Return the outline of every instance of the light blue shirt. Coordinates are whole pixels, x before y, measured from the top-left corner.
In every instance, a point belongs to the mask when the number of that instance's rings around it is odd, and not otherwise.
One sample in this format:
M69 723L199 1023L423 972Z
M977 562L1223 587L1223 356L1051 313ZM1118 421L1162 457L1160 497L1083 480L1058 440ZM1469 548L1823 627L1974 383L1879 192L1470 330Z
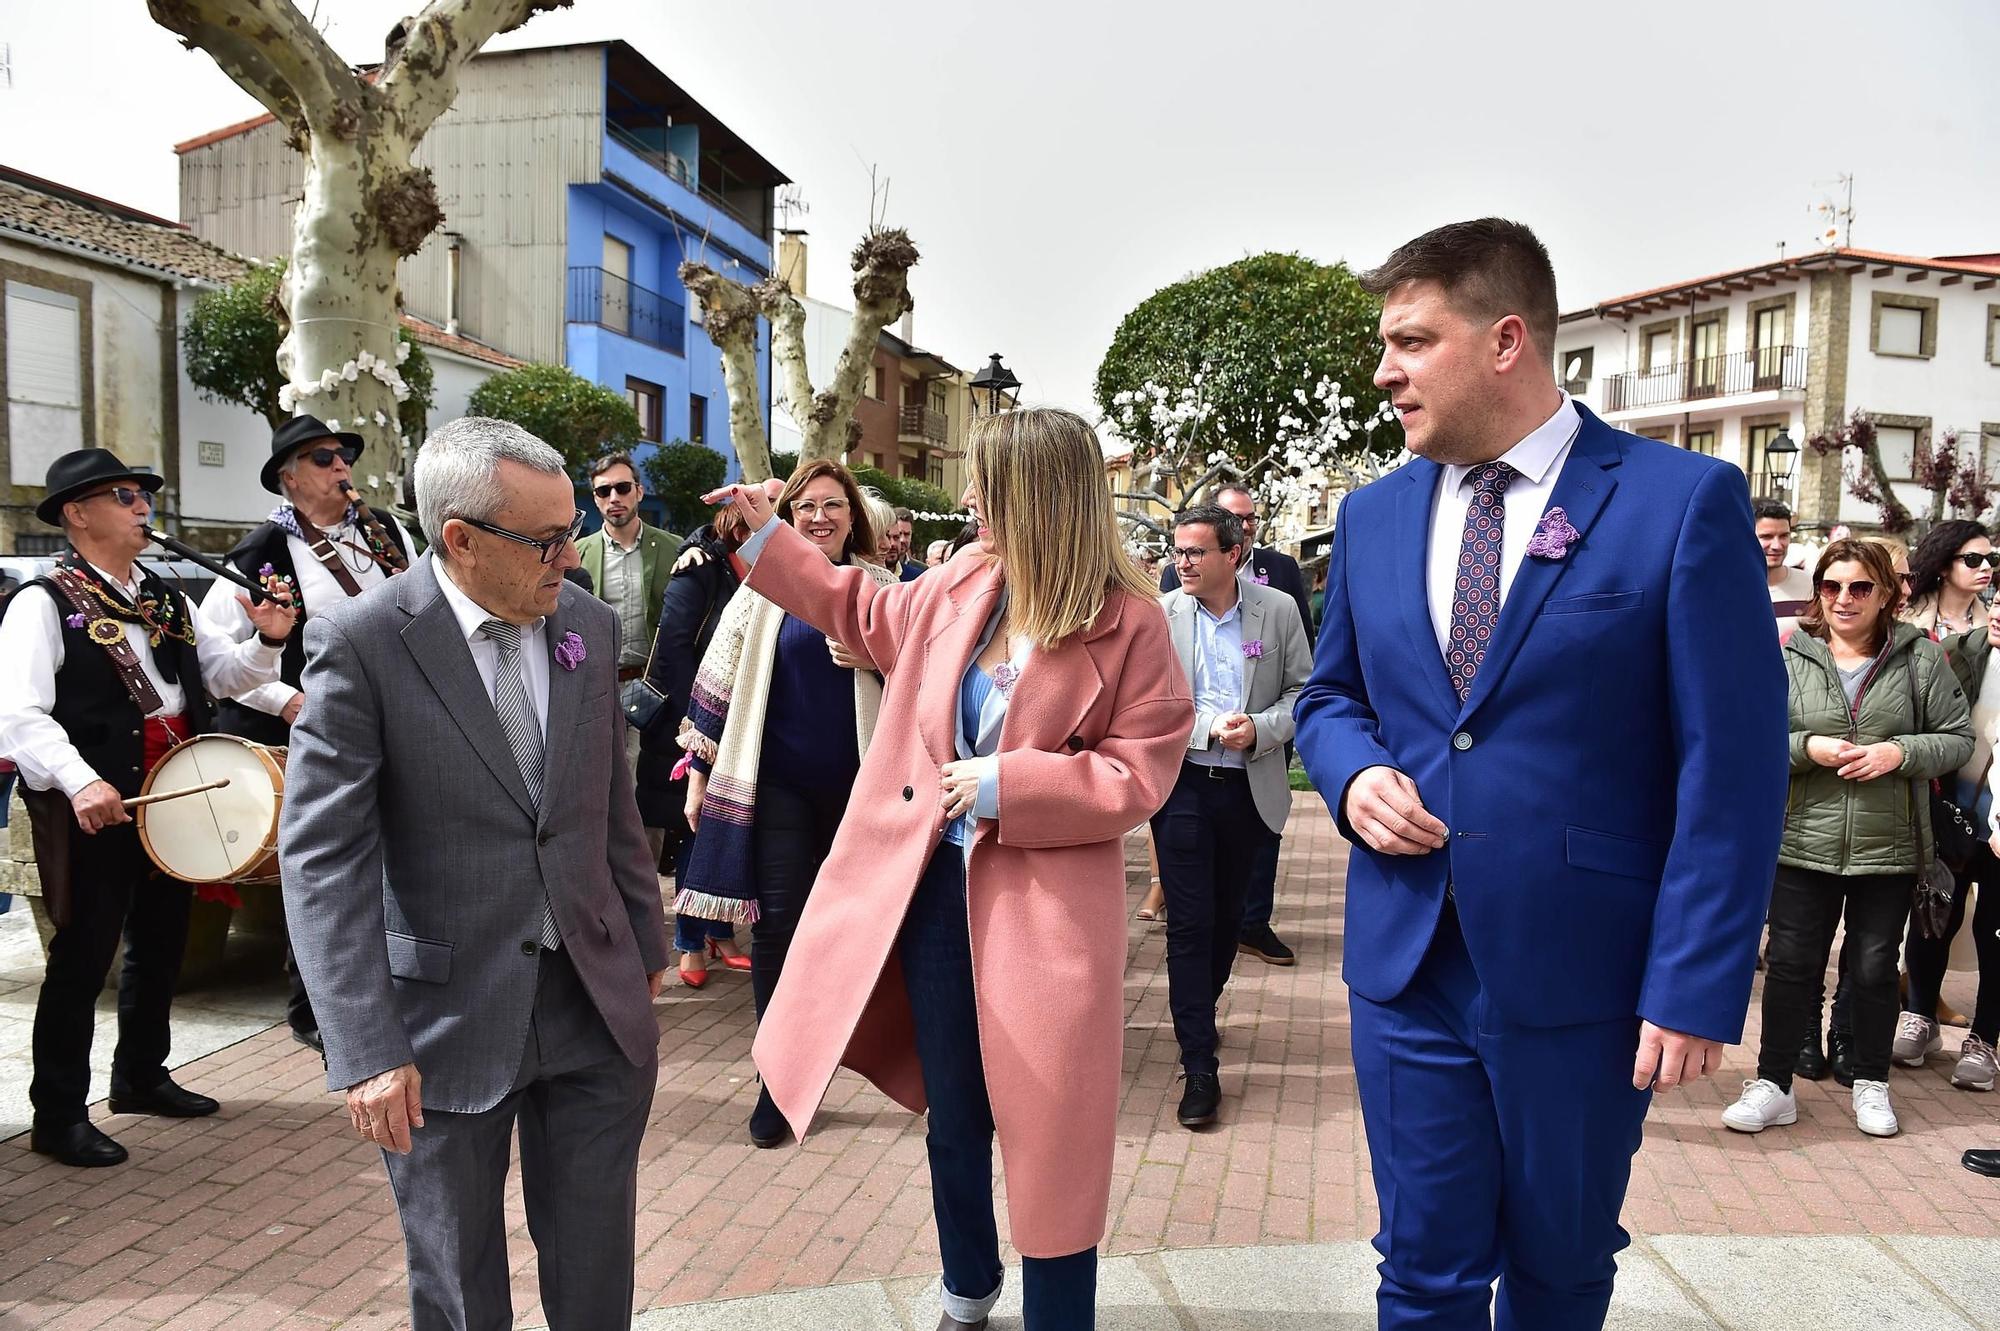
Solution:
M1218 618L1197 600L1190 600L1194 613L1192 686L1198 727L1210 727L1217 716L1242 710L1245 675L1242 630L1242 599L1240 593L1234 606ZM1247 766L1246 752L1213 743L1205 748L1187 750L1186 759L1197 764L1242 768Z

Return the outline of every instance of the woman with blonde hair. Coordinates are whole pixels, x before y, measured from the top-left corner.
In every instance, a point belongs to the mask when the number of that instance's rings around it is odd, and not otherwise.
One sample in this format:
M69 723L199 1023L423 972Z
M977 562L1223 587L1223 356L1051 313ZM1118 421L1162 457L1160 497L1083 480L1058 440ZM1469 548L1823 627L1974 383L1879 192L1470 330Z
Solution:
M853 1067L914 1112L929 1111L928 1144L943 1272L941 1329L983 1325L1000 1292L1002 1268L992 1205L992 1137L1003 1147L1012 1242L1024 1259L1024 1318L1028 1331L1069 1331L1094 1325L1095 1250L1104 1233L1121 1077L1125 945L1123 835L1155 812L1171 790L1193 722L1193 702L1154 592L1122 549L1094 431L1073 412L1028 408L978 421L970 431L967 506L979 517L978 550L912 582L886 585L816 558L752 488L725 489L754 532L743 548L753 589L863 651L887 673L881 723L753 1052L772 1096L803 1135L838 1065Z

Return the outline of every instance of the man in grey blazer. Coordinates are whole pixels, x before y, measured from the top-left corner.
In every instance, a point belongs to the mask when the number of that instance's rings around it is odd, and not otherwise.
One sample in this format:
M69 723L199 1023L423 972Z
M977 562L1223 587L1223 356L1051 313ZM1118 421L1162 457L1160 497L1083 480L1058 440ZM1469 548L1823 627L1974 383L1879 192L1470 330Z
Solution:
M407 572L312 619L308 630L303 712L292 730L281 841L282 878L294 949L321 1023L330 1089L344 1092L355 1132L382 1147L406 1240L415 1331L512 1324L502 1200L514 1124L519 1123L524 1198L549 1322L555 1329L627 1327L632 1313L637 1152L654 1093L658 1031L651 1007L669 963L661 897L626 763L616 669L620 645L617 613L565 581L580 518L560 455L516 425L467 417L433 432L415 462L420 517L431 551Z
M1176 786L1151 822L1166 905L1169 1000L1186 1081L1178 1112L1179 1123L1192 1129L1215 1121L1221 1099L1215 1009L1230 974L1251 873L1260 852L1281 832L1290 808L1285 744L1293 735L1292 706L1312 667L1311 643L1287 594L1239 575L1247 545L1241 519L1216 504L1193 505L1177 516L1171 555L1182 586L1162 599L1174 646L1194 693L1196 720Z

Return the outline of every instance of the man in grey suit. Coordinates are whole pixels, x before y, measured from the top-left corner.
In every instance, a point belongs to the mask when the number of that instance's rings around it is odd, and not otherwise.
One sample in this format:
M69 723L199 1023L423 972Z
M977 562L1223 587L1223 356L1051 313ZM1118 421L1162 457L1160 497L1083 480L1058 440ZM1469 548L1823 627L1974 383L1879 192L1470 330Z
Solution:
M1312 669L1311 644L1288 595L1240 576L1247 543L1241 519L1218 504L1190 506L1177 516L1171 554L1182 585L1162 598L1175 650L1190 679L1197 715L1176 787L1151 822L1166 905L1169 1001L1186 1080L1177 1120L1190 1129L1215 1121L1221 1099L1215 1010L1231 971L1247 889L1259 852L1280 834L1290 808L1285 744L1293 735L1292 705Z
M280 844L285 902L297 958L321 1022L330 1089L344 1091L355 1132L382 1147L406 1240L415 1331L509 1327L511 1307L502 1202L512 1131L518 1119L526 1216L538 1253L542 1301L556 1330L628 1326L632 1311L637 1152L654 1093L658 1031L649 1000L659 994L668 956L660 892L626 760L616 669L620 645L617 613L565 581L580 520L560 455L516 425L467 417L433 432L415 462L420 521L432 551L404 574L313 618L307 635L306 706L292 731Z

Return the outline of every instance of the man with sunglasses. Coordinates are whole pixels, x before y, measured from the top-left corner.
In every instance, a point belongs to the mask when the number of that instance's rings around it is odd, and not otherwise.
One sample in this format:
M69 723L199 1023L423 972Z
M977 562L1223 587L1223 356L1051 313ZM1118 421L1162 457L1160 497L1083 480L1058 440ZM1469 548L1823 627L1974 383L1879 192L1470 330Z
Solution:
M383 522L351 498L351 470L364 444L359 434L334 431L316 417L304 415L285 422L273 433L271 454L259 473L262 486L283 501L225 557L228 562L253 581L284 580L306 616L320 613L407 568L414 546L407 531L392 516ZM288 746L290 729L306 702L301 686L305 657L302 632L287 640L276 681L217 705L215 729L267 745ZM246 641L255 631L231 584L216 582L200 607L204 627L234 641ZM318 1052L323 1046L313 1010L288 944L284 961L291 984L286 1019L295 1040Z
M75 1167L115 1166L127 1158L126 1150L87 1119L96 1005L121 935L126 939L110 1085L110 1112L185 1118L216 1113L217 1101L179 1087L168 1074L171 1004L187 936L192 887L152 871L127 805L168 748L211 728L211 700L270 683L296 616L283 596L239 606L254 632L238 642L200 625L185 596L138 566L161 477L131 468L105 449L87 448L60 456L50 467L37 517L64 530L70 548L55 569L14 594L0 623L0 750L19 766L46 907L54 925L33 1030L32 1149Z
M682 543L678 537L645 522L638 511L646 492L629 454L612 453L593 464L590 480L593 499L603 520L602 528L577 542L582 569L590 578L597 596L619 613L623 634L618 677L623 685L644 677L668 579ZM628 763L636 766L639 748L638 729L630 728L626 736Z

